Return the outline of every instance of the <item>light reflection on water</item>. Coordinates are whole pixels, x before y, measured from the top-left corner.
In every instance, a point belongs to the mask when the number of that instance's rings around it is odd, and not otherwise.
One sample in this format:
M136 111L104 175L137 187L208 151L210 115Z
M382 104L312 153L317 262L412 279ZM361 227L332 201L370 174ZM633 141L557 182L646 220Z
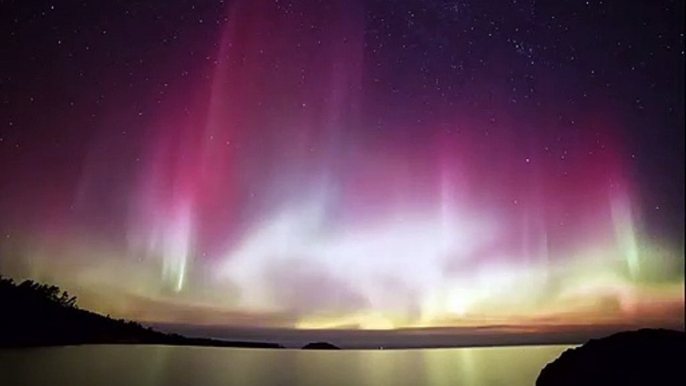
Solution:
M179 385L358 385L363 386L398 385L523 386L533 385L542 367L559 356L568 346L546 346L413 350L361 351L326 351L268 350L158 346L116 346L112 345L8 350L0 350L0 366L3 370L3 385L71 385L128 385L132 386Z

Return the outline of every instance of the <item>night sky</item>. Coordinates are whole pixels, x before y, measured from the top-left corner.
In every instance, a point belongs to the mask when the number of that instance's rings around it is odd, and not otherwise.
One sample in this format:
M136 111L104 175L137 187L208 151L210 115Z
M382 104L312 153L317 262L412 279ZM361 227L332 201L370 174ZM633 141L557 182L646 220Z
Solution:
M0 272L15 277L52 281L77 294L84 308L148 322L240 327L380 329L431 327L528 326L534 328L592 325L684 326L684 5L682 1L450 1L446 0L24 1L0 1Z

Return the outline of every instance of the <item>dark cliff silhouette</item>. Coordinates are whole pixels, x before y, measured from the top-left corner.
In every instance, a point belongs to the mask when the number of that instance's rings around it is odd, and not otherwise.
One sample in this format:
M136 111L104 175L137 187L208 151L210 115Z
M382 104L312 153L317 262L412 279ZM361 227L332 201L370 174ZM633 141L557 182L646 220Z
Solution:
M591 340L580 347L567 350L557 359L544 367L536 382L536 386L570 386L623 385L627 386L650 385L682 385L686 374L686 333L681 331L644 329L639 331L618 333L605 338Z
M302 349L323 350L339 350L340 348L332 344L325 342L314 342L306 345L302 347Z
M78 308L76 302L76 298L56 286L37 283L29 280L19 283L0 275L0 347L17 347L92 344L153 344L256 348L284 348L276 344L253 342L233 342L202 338L188 338L175 334L168 334L156 331L132 321L118 320Z

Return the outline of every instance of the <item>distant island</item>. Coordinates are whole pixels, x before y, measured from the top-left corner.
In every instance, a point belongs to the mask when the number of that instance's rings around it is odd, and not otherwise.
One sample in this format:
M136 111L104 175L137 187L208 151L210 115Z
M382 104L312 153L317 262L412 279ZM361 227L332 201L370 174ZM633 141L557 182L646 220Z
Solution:
M332 344L325 342L314 342L306 345L302 347L302 349L323 350L340 350L340 348Z
M202 338L190 338L179 335L159 332L135 322L112 318L78 308L75 297L53 285L41 284L28 280L18 283L13 280L0 275L0 307L3 311L0 315L0 347L24 347L93 344L151 344L248 348L283 348L283 346L271 343L226 341Z
M544 367L536 382L536 386L565 386L636 385L680 385L685 375L683 365L686 358L686 332L658 329L643 329L636 331L619 333L600 339L594 339L579 347L565 351L559 358Z

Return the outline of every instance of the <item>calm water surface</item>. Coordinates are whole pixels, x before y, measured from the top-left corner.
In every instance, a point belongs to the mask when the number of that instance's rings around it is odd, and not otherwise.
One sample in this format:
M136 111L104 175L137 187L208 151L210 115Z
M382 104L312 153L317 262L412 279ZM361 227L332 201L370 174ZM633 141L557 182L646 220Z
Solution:
M190 347L113 345L7 350L0 350L0 384L5 385L68 385L72 386L87 385L175 385L353 385L365 386L390 385L422 385L506 386L533 385L541 368L565 350L569 346L548 346L414 350L364 351L328 351L266 350Z

